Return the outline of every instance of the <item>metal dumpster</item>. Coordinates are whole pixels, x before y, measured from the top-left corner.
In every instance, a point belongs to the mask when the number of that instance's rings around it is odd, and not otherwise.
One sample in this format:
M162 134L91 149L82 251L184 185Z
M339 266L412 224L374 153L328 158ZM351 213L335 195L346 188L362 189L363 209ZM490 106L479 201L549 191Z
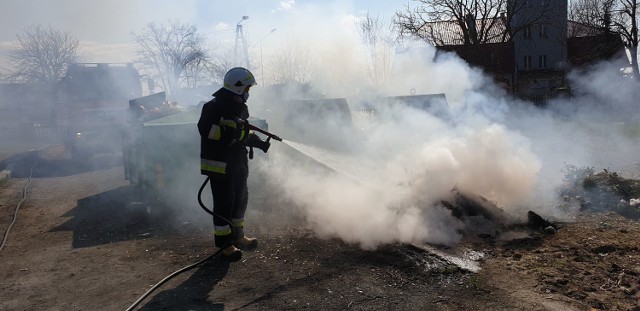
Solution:
M200 137L196 126L200 116L201 106L192 106L193 109L146 121L142 118L136 119L128 125L124 149L124 158L125 178L138 188L139 193L145 197L166 198L182 191L195 192L204 179L200 173ZM249 118L249 123L268 131L268 125L265 120L257 118ZM261 152L256 152L256 156L260 156Z

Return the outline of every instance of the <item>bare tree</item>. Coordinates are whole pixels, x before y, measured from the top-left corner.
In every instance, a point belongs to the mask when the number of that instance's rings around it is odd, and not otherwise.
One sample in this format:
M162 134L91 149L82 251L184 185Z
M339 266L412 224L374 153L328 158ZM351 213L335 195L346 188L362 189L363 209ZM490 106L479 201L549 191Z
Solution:
M575 35L583 33L591 35L595 35L600 32L609 31L611 22L610 9L615 0L575 0L571 2L569 12L569 19L585 26L584 29L573 29L577 32Z
M619 0L611 7L611 26L615 32L621 35L626 47L630 50L631 58L632 71L636 80L640 81L640 72L638 60L638 47L639 43L638 28L638 22L639 18L638 13L638 5L640 2L637 0Z
M9 75L10 80L18 82L41 83L52 83L57 81L64 76L66 66L70 63L76 62L78 58L77 50L80 42L69 33L53 29L51 26L45 27L38 25L30 25L23 29L22 33L17 35L17 45L9 54L9 58L15 68Z
M640 1L636 0L574 0L571 5L570 18L575 21L601 31L610 32L620 35L625 46L629 51L631 55L631 65L633 76L640 82L640 76L638 60L638 46L639 42L638 31L638 5Z
M532 14L530 10L525 14L517 14L528 8L527 0L412 0L419 3L413 8L406 4L404 11L396 12L394 22L398 27L401 36L412 36L426 41L436 46L451 45L464 45L469 46L500 42L511 41L515 34L537 23L543 23L545 15L549 12L554 10L557 1L543 1L539 9Z
M232 61L233 59L231 50L222 51L219 49L211 49L211 51L206 59L199 59L186 68L185 73L185 82L187 87L196 87L204 82L222 85L225 74L232 66ZM215 46L219 46L221 45L216 43Z
M275 84L300 83L306 83L310 81L314 70L314 63L310 56L311 52L307 45L290 42L289 44L281 48L279 52L274 55L271 64L273 68L270 81Z
M369 75L374 85L380 85L384 83L388 77L391 69L392 61L393 39L391 33L386 30L390 28L379 16L372 16L367 13L365 17L359 22L359 32L363 42L366 46L368 50L370 58Z
M169 20L168 24L157 25L153 23L147 24L139 34L133 34L133 40L138 44L140 60L147 68L153 71L152 75L159 83L161 87L170 94L175 94L180 87L194 87L201 83L210 81L210 76L202 74L209 65L209 56L205 48L206 39L203 35L199 34L195 25Z
M234 67L234 56L233 58L234 50L230 48L228 49L224 49L220 51L211 57L211 65L208 67L209 73L214 83L222 84L225 75L228 70Z

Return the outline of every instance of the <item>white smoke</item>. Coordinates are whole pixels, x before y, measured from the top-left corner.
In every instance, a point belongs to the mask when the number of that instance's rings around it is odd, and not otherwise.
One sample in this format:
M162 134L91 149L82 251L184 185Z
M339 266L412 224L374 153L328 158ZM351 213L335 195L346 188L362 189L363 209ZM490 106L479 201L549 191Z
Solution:
M379 116L373 120L353 115L355 124L361 133L345 130L345 134L359 137L356 143L350 140L344 144L353 145L344 153L319 149L308 145L292 143L294 147L334 170L336 174L328 174L279 155L278 150L285 147L273 147L271 163L263 168L273 182L282 186L282 192L303 214L309 227L321 236L336 237L371 249L386 243L400 242L452 244L458 242L463 224L437 202L447 197L452 189L480 195L494 202L511 216L523 219L529 209L548 217L565 218L566 212L555 207L556 191L563 181L563 170L568 164L604 168L623 163L634 163L638 149L633 142L634 136L623 133L629 126L615 117L601 118L608 111L617 110L617 117L624 115L638 88L617 73L618 64L603 64L593 70L577 73L571 76L572 83L578 91L573 99L556 99L545 110L527 102L511 99L484 74L451 54L437 55L432 47L421 47L396 53L389 83L376 89L376 96L444 93L451 109L450 119L446 119L413 109L389 109L387 117ZM341 74L337 89L326 83L318 87L334 97L347 97L352 103L357 101L359 87L341 88L344 81L365 81L364 70L355 70L353 61ZM362 50L354 47L352 55L346 55L342 44L337 42L329 46L342 53L340 59L358 59ZM318 68L331 68L334 57L326 65ZM310 142L314 139L312 130L307 133ZM283 206L283 216L289 207Z
M331 151L297 143L289 143L294 147L334 170L335 174L319 172L315 168L294 163L288 158L277 153L281 146L275 146L270 163L262 168L273 183L281 185L284 193L294 205L301 207L309 227L322 236L338 237L366 248L372 248L385 243L400 242L452 244L459 240L462 223L437 202L449 196L452 189L478 194L494 202L513 215L522 216L535 205L534 199L541 164L539 158L532 152L530 140L495 120L504 120L505 102L484 93L484 88L496 90L478 70L470 68L454 56L449 55L435 60L433 48L421 48L415 51L409 50L399 55L390 85L382 87L390 95L406 95L412 87L418 94L445 93L452 104L452 115L448 118L437 117L422 110L398 107L386 109L373 120L362 119L352 111L357 131L344 128L344 135L353 135L356 139L336 140L335 144L353 144L348 152ZM313 141L313 128L308 138Z
M555 187L562 182L562 169L565 164L614 168L636 162L638 150L633 127L629 127L637 101L639 87L620 77L618 64L605 63L589 71L577 72L570 77L577 96L571 100L556 100L550 109L538 109L531 104L512 100L480 70L469 66L453 54L436 54L436 49L428 46L396 48L387 84L372 86L368 74L367 52L352 22L358 20L344 1L325 4L306 4L284 1L290 8L260 15L249 12L251 19L244 24L253 59L264 58L264 62L251 69L262 78L261 85L266 85L278 67L272 61L279 52L276 45L286 48L302 44L306 46L303 56L313 61L310 90L316 95L334 98L347 98L352 108L363 98L375 102L380 97L445 93L451 114L445 117L410 108L390 108L374 118L353 112L354 127L339 129L348 139L337 138L332 149L305 143L306 139L288 143L299 151L273 141L266 163L252 162L254 171L266 176L272 193L261 193L260 184L252 184L251 193L267 196L279 196L278 205L267 211L285 220L291 215L302 216L303 224L322 236L339 238L371 249L385 243L402 242L453 244L458 241L464 225L438 202L447 197L453 188L484 196L515 217L523 217L528 209L551 213ZM193 2L152 6L150 1L135 5L116 1L126 14L108 28L113 14L101 14L99 19L87 21L93 14L74 15L58 28L78 30L87 50L96 50L88 41L93 39L89 33L97 28L107 29L112 42L120 42L149 22L165 22L168 17L188 22L201 12ZM248 103L253 114L267 119L272 130L286 138L282 103L288 99L308 98L308 92L283 92L274 96L260 95L257 87ZM188 209L176 202L176 210L182 213L202 213L193 201L201 176L197 176L197 150L183 150L175 156L176 163L188 158L195 162L184 166L184 182L174 177L174 189L182 194L174 199L194 208ZM250 217L260 211L261 200L252 200L248 215L248 229L262 221ZM29 15L35 22L51 10L44 8ZM221 14L213 2L205 7L211 12ZM208 29L214 30L221 22L206 16L213 24ZM312 142L315 129L309 127L305 133ZM67 0L61 5L67 9L78 2ZM10 0L4 7L18 7L18 1ZM308 153L315 161L300 156L300 151ZM269 29L279 29L265 41ZM89 56L99 58L108 57L95 52ZM233 26L234 21L223 21Z

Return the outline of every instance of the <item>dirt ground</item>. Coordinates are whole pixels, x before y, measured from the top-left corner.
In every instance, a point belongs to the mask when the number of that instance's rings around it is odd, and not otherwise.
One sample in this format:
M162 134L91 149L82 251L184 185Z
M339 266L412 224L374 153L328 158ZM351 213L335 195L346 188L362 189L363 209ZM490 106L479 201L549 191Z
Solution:
M260 240L260 248L246 253L240 262L230 264L213 259L168 281L140 304L138 310L502 310L640 310L640 222L611 211L583 210L572 223L559 223L556 234L535 232L509 239L496 239L484 236L467 236L456 249L472 249L482 253L479 272L470 272L419 245L388 245L374 251L365 251L337 240L317 238L313 233L286 223L267 230L258 226L262 217L271 217L268 209L253 208L248 212L247 222L254 225L249 231ZM125 310L152 286L174 271L201 260L214 252L210 227L192 219L174 219L172 215L149 211L143 204L138 204L135 189L124 180L122 166L115 162L96 169L83 169L61 161L38 167L29 180L29 170L16 171L13 178L0 185L0 233L7 231L19 203L20 207L4 248L0 252L0 310ZM453 249L439 249L446 253Z

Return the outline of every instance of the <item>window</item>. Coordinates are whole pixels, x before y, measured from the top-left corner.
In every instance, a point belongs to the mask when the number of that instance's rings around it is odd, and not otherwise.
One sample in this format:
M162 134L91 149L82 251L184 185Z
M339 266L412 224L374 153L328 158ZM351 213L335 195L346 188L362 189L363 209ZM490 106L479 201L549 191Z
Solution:
M531 69L531 56L524 56L524 69Z
M540 26L539 24L539 38L548 38L548 29L545 24L541 24Z
M544 69L547 68L547 56L545 55L539 55L539 67L540 69Z
M529 24L529 26L526 26L523 30L523 35L525 39L531 39L532 37L532 28Z

